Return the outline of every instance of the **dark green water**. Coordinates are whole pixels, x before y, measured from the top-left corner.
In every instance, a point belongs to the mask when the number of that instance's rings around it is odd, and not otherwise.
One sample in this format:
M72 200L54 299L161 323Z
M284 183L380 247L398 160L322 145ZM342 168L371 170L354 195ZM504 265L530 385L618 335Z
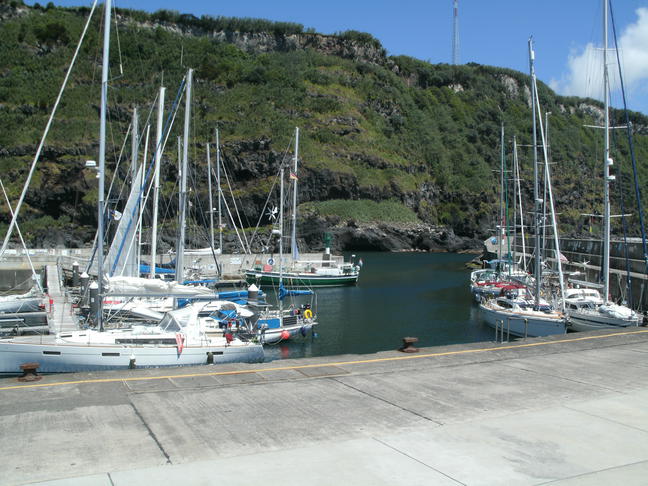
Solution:
M419 337L418 346L424 347L492 340L494 333L479 318L477 308L472 305L468 285L470 271L465 266L471 255L440 253L358 253L364 262L358 286L322 289L316 289L318 319L317 336L265 347L266 360L345 354L360 354L397 349L405 336Z

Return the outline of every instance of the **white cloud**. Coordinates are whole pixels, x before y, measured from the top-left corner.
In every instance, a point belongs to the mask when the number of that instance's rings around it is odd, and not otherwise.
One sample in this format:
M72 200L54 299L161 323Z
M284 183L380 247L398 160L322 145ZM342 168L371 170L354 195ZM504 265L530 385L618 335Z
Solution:
M635 94L638 98L647 91L643 86L648 79L648 8L640 8L636 10L637 20L626 27L620 35L619 42L621 63L627 95ZM590 43L578 50L574 50L569 54L567 62L567 73L559 80L552 79L550 85L555 91L561 94L602 99L602 49ZM609 49L608 54L609 75L613 93L619 88L616 54L613 50ZM613 40L610 34L609 46L613 46Z

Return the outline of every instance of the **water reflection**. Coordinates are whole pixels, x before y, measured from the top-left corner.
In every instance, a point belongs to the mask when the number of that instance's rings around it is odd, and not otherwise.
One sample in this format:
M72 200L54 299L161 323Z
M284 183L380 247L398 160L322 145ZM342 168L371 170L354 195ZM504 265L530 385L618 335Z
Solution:
M365 262L358 286L351 287L316 289L319 325L316 330L318 337L308 336L303 339L266 347L266 360L345 354L361 354L399 348L405 335L419 337L418 346L422 347L492 340L492 332L479 318L478 309L472 305L468 287L469 271L464 264L473 257L459 254L397 253L363 253L358 255Z

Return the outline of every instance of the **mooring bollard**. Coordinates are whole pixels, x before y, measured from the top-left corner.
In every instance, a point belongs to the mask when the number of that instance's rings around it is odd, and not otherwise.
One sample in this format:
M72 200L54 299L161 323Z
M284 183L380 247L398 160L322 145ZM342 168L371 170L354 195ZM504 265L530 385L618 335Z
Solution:
M416 337L404 337L403 339L403 343L402 347L398 349L399 351L407 353L412 353L417 352L420 350L412 345L417 342L418 342L418 338Z
M33 381L37 381L42 378L36 371L39 367L39 363L34 362L25 363L20 365L20 369L24 372L18 379L18 381L25 382Z

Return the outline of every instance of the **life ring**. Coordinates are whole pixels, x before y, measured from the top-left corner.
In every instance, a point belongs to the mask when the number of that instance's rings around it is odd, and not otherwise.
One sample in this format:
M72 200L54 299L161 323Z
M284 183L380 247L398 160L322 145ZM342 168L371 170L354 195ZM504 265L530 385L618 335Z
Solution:
M310 309L306 309L304 312L304 318L308 319L312 319L313 315L312 311Z

